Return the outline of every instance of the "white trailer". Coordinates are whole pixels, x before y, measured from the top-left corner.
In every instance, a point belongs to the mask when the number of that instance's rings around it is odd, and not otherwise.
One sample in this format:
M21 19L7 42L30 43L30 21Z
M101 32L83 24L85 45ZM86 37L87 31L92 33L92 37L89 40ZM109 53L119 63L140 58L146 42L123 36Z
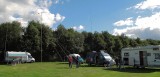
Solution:
M35 58L33 58L29 52L21 52L11 51L7 51L5 55L5 62L9 63L10 62L16 61L17 62L35 62Z
M137 47L123 48L121 51L121 59L124 65L128 65L138 67L138 68L140 67L144 68L142 67L147 67L160 66L160 45L155 45L157 46L145 46Z

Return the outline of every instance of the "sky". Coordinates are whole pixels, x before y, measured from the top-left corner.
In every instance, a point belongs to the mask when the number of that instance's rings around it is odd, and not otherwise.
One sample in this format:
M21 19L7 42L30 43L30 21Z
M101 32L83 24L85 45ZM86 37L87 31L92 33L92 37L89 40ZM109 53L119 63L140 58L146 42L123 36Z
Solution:
M65 28L72 28L75 30L82 32L82 31L93 32L97 31L98 32L107 31L111 34L115 35L119 35L124 34L132 38L136 38L138 37L142 39L151 39L160 40L160 0L0 0L1 5L0 6L0 23L15 21L19 21L22 25L23 27L27 27L28 21L35 20L45 24L55 30L59 24L63 24Z

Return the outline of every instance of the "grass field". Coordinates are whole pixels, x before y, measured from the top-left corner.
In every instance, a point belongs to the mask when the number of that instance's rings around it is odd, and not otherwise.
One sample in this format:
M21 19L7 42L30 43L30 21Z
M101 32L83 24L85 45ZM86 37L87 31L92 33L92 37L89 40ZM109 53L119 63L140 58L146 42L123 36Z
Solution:
M88 67L87 65L83 65L79 68L75 68L75 64L72 69L70 69L68 68L68 64L63 62L47 62L39 63L37 62L35 63L17 64L16 66L6 65L0 65L0 77L160 77L160 69L134 69L128 68L119 70L115 68L111 69L107 69L103 67Z

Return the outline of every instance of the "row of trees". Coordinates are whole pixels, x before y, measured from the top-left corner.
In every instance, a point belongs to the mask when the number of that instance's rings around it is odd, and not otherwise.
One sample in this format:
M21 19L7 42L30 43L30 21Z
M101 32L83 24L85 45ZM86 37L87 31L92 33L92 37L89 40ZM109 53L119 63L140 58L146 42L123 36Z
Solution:
M43 61L53 61L58 58L58 59L63 60L65 56L71 53L79 53L83 55L84 58L86 54L91 51L106 50L113 56L117 56L119 55L122 48L127 47L132 47L150 45L156 45L160 44L160 41L158 40L154 40L150 39L142 40L140 38L134 39L129 38L123 34L119 36L115 36L108 33L107 31L97 32L91 33L93 32L88 32L82 31L84 32L78 32L72 29L73 28L67 29L62 25L59 25L56 31L53 30L47 26L38 22L32 21L29 22L28 27L24 28L20 26L22 25L18 22L14 21L15 22L8 22L1 24L0 25L0 49L1 53L0 56L1 61L4 60L4 56L3 56L6 51L26 51L31 53L36 59L36 61L40 61L41 57L41 48L42 46L43 56Z

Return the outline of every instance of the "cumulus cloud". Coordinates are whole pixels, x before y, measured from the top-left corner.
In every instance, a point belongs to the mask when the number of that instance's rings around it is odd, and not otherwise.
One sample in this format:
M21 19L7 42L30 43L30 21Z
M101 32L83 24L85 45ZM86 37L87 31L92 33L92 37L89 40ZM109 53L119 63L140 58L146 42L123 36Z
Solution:
M58 4L63 4L67 2L70 2L70 0L53 0L53 2L51 3Z
M22 24L22 26L27 26L27 22L33 20L40 21L47 25L51 27L54 24L58 22L64 21L65 17L59 14L60 13L56 14L51 13L49 9L48 9L51 4L52 4L54 0L0 0L1 5L0 6L0 21L1 19L0 23L6 22L17 21L21 22Z
M76 26L72 27L74 30L84 30L84 26L82 25L77 26L79 27Z
M116 27L113 31L113 35L121 35L122 33L130 37L134 38L138 37L142 39L149 39L147 38L153 39L160 40L160 33L159 35L160 31L160 12L156 11L158 12L151 13L151 14L147 16L143 16L143 17L139 15L139 16L135 18L135 19L134 21L132 18L133 26L128 26L124 28L119 29L117 28ZM144 11L147 9L153 9L149 11L152 12L155 10L160 9L160 0L146 0L140 3L135 5L134 8L136 9L140 9ZM124 22L123 23L127 20L119 20L122 21ZM114 23L118 23L117 22L113 23L118 26L119 24L118 25ZM121 23L120 25L122 26L122 24ZM126 25L124 24L123 25Z
M55 20L58 21L62 21L66 18L63 16L61 16L58 12L55 17Z
M59 0L55 0L53 1L55 5L56 4L57 4L61 1Z
M128 18L125 20L121 20L114 23L115 26L132 26L133 25L133 21L131 16L130 18Z
M133 38L137 38L138 37L142 39L152 39L159 40L160 38L160 32L159 34L160 30L159 28L156 28L152 29L148 27L149 28L145 28L141 29L143 28L139 28L129 27L131 28L118 29L114 29L114 31L113 35L121 35L122 33L129 37Z
M134 6L134 8L143 10L146 9L151 9L160 8L160 0L146 0Z
M139 17L141 16L137 17L137 18L135 22L135 26L136 25L141 28L146 28L150 27L151 29L158 28L160 29L160 12L158 12L150 16L146 17Z

